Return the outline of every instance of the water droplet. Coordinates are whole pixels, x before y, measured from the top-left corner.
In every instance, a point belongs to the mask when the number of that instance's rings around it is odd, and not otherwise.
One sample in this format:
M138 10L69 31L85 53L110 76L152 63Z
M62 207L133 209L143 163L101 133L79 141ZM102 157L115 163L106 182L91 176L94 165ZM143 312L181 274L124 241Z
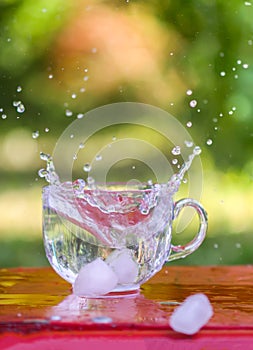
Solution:
M6 114L2 114L2 119L6 119L7 117L7 115Z
M89 186L93 185L95 182L94 177L93 179L90 175L88 178L87 176L87 182Z
M175 165L178 163L178 159L172 159L172 164Z
M91 163L87 163L83 166L83 170L86 172L90 172L92 168L90 164Z
M181 150L180 146L176 146L172 149L171 153L174 155L180 155L181 154Z
M76 99L77 97L78 96L74 93L71 95L72 99Z
M183 183L187 183L188 181L185 177L182 181Z
M248 44L249 46L253 45L253 40L249 39L251 40L248 40Z
M47 11L46 7L45 9L44 7L41 11L44 13L48 12Z
M193 91L189 89L186 91L186 93L188 96L192 95Z
M223 117L223 113L221 113L220 112L219 117Z
M83 93L87 90L83 87L81 89L80 87L80 92Z
M16 90L17 92L21 92L22 91L22 87L20 86L18 86Z
M83 118L84 114L82 113L78 113L77 115L77 119L79 119Z
M88 72L88 68L85 68L84 71L85 72L87 73Z
M51 79L53 79L53 74L49 74L48 78Z
M199 155L202 151L200 147L199 146L195 146L193 150L193 154L195 155Z
M57 321L61 320L61 316L55 315L53 315L49 318L53 321Z
M106 323L111 323L112 321L113 320L109 317L105 316L95 316L97 317L93 317L92 320L95 323L103 324Z
M220 54L220 57L224 57L225 56L224 52L220 52L219 56Z
M44 178L48 176L48 171L45 169L43 168L38 171L38 175L42 178Z
M45 130L44 128L45 132L49 132L49 128L45 128Z
M220 74L220 76L224 77L226 74L226 72L225 71L221 71Z
M25 110L25 106L20 102L18 106L17 107L17 112L19 113L23 113Z
M86 81L88 81L89 77L88 76L84 76L83 80Z
M233 115L233 111L232 110L228 112L229 115Z
M40 152L40 159L44 161L48 162L52 159L50 155L42 152Z
M236 111L236 107L234 105L232 108L233 111Z
M251 2L247 1L244 2L245 6L251 6L252 5Z
M210 146L210 144L211 146L213 142L212 139L208 139L206 142L206 144Z
M236 67L232 67L232 71L236 71Z
M220 246L216 243L213 245L215 249L216 249Z
M70 110L68 108L65 112L65 114L67 117L71 117L73 114L74 113Z
M192 122L190 121L188 121L187 124L186 124L188 128L192 127Z
M245 63L241 66L245 69L247 69L249 66L249 64Z
M234 74L234 78L237 79L239 79L237 78L239 77L237 73L235 76Z
M237 61L238 66L239 65L243 62L239 59Z
M217 123L218 119L217 118L213 118L213 122Z
M188 147L189 148L193 146L193 142L191 141L185 140L184 142L187 148Z
M191 100L189 104L191 106L189 107L195 108L197 105L197 100Z
M131 168L134 170L137 168L133 165Z
M74 134L70 134L70 138L73 139L74 138Z
M85 144L81 142L79 145L79 149L83 149L85 146Z
M73 156L73 160L77 160L77 154L74 154Z
M3 108L0 108L0 112L3 112Z
M102 160L102 156L100 154L95 156L97 157L96 158L95 157L96 161L98 161Z
M241 244L239 243L237 243L235 244L236 248L241 248Z
M7 38L7 42L11 42L11 38Z
M112 139L112 141L116 141L117 140L116 136L113 136Z
M32 137L33 139L37 139L39 136L39 131L37 131L39 130L35 131L32 133Z

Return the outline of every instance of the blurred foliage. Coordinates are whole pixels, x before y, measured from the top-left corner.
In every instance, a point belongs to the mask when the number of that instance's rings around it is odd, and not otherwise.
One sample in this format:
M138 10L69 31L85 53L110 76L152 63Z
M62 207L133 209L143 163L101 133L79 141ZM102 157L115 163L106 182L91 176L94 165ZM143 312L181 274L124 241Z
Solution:
M216 180L222 184L225 177L226 189L238 199L237 189L243 193L252 188L253 170L253 22L253 4L249 1L169 0L129 0L93 1L83 0L68 1L52 0L0 0L0 156L2 160L0 166L0 192L27 186L33 188L37 183L36 172L39 166L39 151L52 152L56 140L77 115L102 105L115 102L136 101L158 106L172 114L184 125L190 120L193 126L189 130L193 138L202 148L207 171L217 171ZM227 222L218 230L221 215L217 215L215 234L232 231ZM217 190L222 191L221 186L212 186L211 208L218 201ZM240 261L248 261L249 254L245 253ZM6 197L3 193L3 200L1 208L6 207ZM190 106L190 100L196 100L197 104L194 108ZM1 247L11 250L6 241ZM246 210L241 222L248 220ZM237 203L228 204L236 211ZM17 110L21 103L25 110ZM35 130L39 136L31 137ZM211 146L206 143L209 138L212 142ZM4 230L0 228L0 234L5 235ZM212 246L207 245L205 252Z

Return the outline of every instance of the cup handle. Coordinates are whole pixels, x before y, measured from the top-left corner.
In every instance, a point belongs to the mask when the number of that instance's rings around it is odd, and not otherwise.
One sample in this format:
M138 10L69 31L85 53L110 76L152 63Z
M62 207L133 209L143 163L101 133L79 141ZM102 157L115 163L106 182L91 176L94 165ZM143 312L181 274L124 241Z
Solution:
M193 207L197 212L199 217L200 223L198 232L192 241L183 246L179 245L171 245L171 253L167 261L172 261L181 258L185 257L193 252L200 246L204 239L207 231L208 223L207 214L203 207L196 200L188 198L179 200L175 203L174 210L174 218L172 219L176 219L182 209L187 206Z

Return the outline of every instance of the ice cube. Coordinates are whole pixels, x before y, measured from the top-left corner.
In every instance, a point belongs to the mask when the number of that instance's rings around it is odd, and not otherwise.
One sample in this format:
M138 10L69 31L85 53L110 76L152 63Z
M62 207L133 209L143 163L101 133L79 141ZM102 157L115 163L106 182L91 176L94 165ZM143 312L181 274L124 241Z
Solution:
M186 298L182 304L175 309L171 317L169 322L172 329L178 332L190 335L197 333L209 320L213 314L213 309L206 295L201 293L197 293Z
M106 262L113 270L117 276L118 278L118 283L123 284L127 284L134 283L138 275L138 264L134 261L130 250L128 249L123 249L121 250L117 250L110 254L106 260Z
M118 279L115 273L101 258L98 258L90 263L89 263L82 267L73 285L73 293L78 296L89 297L94 297L104 295L112 291L116 286L118 282Z

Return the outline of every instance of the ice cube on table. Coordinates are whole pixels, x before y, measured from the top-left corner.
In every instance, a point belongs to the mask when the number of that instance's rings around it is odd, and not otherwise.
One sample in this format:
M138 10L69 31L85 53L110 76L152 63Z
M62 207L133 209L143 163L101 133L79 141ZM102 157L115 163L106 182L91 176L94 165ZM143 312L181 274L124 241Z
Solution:
M138 275L138 264L135 262L129 249L123 249L119 251L117 250L112 253L107 257L106 262L113 270L117 276L118 278L118 283L123 284L127 284L134 283Z
M213 309L206 295L201 293L197 293L186 298L182 304L175 309L171 317L169 322L172 329L176 331L184 334L191 335L197 333L209 320L213 314Z
M78 296L83 297L96 297L104 295L112 291L116 286L118 282L118 278L112 268L107 265L101 258L97 258L97 259L87 264L81 268L79 272L73 285L73 293Z

